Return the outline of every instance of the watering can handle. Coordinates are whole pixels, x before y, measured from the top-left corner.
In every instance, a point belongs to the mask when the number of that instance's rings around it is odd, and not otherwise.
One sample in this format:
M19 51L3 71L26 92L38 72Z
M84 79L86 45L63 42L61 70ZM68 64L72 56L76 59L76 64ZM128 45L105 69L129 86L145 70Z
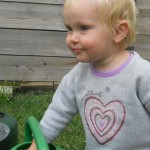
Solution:
M37 150L49 150L49 147L47 143L40 127L39 123L35 117L31 116L27 119L27 121L25 127L25 142L33 141L32 140L33 137L34 139L36 144Z

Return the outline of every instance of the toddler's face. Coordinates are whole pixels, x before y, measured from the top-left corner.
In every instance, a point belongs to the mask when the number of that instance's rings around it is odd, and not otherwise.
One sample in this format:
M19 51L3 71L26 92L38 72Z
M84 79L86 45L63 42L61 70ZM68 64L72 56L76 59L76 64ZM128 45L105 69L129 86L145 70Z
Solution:
M76 56L79 61L84 62L93 62L105 59L108 55L110 55L113 50L113 41L111 37L111 35L100 21L98 17L97 4L95 1L89 0L79 0L77 5L71 5L65 9L64 10L64 22L68 30L66 41L66 43L69 48Z

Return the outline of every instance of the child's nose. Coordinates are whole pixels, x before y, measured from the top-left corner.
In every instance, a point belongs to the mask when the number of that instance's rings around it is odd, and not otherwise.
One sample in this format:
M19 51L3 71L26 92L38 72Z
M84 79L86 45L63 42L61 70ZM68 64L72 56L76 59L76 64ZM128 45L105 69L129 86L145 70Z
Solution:
M75 32L73 33L72 33L71 37L71 41L72 43L76 43L79 42L79 34Z

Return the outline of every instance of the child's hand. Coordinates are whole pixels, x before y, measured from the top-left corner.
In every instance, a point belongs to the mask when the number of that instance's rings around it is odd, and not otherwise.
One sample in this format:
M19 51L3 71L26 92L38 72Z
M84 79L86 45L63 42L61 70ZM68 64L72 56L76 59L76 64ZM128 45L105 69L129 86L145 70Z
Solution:
M32 143L28 149L29 150L37 150L36 145L34 140L33 139Z

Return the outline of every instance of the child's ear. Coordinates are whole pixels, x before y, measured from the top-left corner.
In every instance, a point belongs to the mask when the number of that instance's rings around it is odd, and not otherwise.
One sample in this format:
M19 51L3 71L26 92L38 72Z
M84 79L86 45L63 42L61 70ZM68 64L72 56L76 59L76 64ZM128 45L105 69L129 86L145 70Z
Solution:
M126 21L122 21L118 23L115 30L114 38L114 42L116 43L120 43L127 35L129 31L129 26L127 22Z

